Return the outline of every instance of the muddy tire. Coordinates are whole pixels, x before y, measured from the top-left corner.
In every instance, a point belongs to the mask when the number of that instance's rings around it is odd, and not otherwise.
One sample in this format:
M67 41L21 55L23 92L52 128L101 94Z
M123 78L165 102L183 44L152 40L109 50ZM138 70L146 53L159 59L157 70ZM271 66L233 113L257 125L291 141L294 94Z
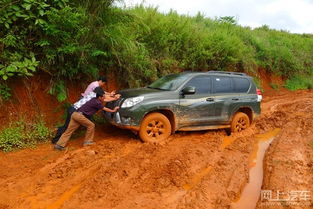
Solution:
M240 132L246 129L250 126L250 120L247 114L240 112L239 112L234 115L234 116L231 123L231 132L237 133L235 132Z
M141 126L139 131L139 135L142 141L152 143L158 143L162 142L168 138L171 134L171 124L167 117L160 113L153 113L146 115L141 124Z

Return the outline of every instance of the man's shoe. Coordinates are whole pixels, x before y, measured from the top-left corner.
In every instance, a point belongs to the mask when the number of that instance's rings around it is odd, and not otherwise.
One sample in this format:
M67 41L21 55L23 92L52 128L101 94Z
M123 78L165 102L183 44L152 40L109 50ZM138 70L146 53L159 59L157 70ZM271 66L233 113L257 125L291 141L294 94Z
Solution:
M57 144L55 144L54 147L55 150L61 151L65 151L66 149L66 148Z
M87 141L83 143L83 147L84 146L94 145L96 143L92 141Z

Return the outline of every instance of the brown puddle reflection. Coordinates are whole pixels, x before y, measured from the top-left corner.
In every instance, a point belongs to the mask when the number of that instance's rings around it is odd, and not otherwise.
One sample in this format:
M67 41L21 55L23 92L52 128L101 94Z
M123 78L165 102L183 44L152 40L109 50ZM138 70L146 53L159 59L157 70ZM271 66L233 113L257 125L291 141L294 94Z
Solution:
M257 201L258 201L261 189L263 178L263 160L265 152L274 138L281 130L277 128L264 134L260 134L256 136L258 140L253 149L253 151L249 159L249 165L250 169L249 174L249 181L243 190L240 199L232 204L232 209L255 209Z

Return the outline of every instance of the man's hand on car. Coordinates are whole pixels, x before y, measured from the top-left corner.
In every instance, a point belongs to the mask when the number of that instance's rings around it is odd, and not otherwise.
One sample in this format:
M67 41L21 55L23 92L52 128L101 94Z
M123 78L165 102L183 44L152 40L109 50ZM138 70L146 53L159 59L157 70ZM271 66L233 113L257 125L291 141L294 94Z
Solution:
M109 94L112 96L114 96L116 94L116 90L114 90Z
M122 96L120 94L116 94L113 96L117 99L118 99Z

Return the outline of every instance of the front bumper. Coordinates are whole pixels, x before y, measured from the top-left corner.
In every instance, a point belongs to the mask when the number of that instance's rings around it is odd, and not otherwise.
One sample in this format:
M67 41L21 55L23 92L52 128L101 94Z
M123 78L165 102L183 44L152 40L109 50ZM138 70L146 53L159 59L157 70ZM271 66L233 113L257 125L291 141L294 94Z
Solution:
M106 112L104 110L104 116L107 121L113 125L114 125L120 128L133 130L135 131L139 131L140 125L140 121L142 112L132 108L128 109L124 109L120 106L122 105L124 99L123 98L119 99L119 100L107 103L106 107L113 109L117 106L122 109L117 110L119 111L114 113ZM139 108L139 110L143 109Z
M123 129L127 129L137 131L139 131L139 124L135 123L133 119L131 117L127 117L121 116L122 115L118 112L113 113L105 112L104 111L104 116L107 121L113 125L117 126L118 127Z

